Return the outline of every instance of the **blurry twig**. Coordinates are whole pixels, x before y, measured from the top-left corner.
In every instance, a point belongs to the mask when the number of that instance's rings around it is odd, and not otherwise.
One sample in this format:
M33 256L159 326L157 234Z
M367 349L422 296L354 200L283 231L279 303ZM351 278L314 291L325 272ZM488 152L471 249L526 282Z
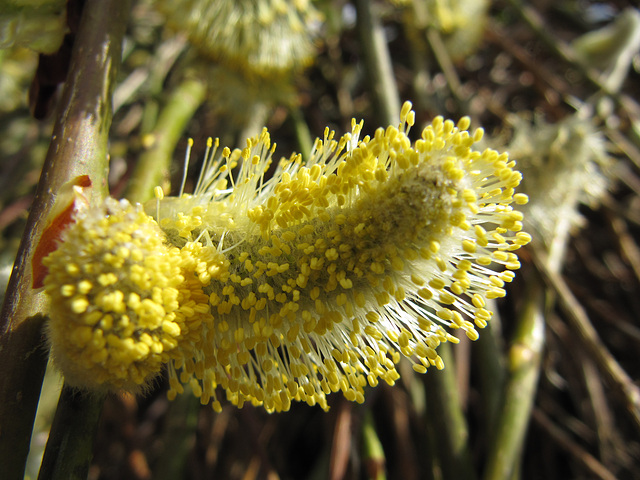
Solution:
M363 50L364 60L372 93L374 97L374 104L379 112L377 117L380 124L396 125L399 121L400 113L400 100L394 75L393 68L383 28L373 9L375 3L368 0L355 0L357 12L357 27L360 38L360 44Z
M640 196L640 178L635 174L627 163L623 162L618 162L615 167L615 175L617 179L631 190L638 196Z
M195 442L195 433L198 421L198 413L200 409L200 401L192 394L190 386L187 386L185 394L178 396L175 400L168 403L165 423L162 436L166 455L162 455L154 469L153 479L158 480L170 480L180 478L184 478L189 455Z
M304 161L308 160L314 146L314 142L310 133L308 125L305 121L303 113L298 106L291 108L290 113L293 122L298 143L298 147Z
M153 197L153 189L164 182L168 176L174 149L187 124L204 100L206 91L206 87L202 81L195 79L186 79L171 92L166 104L160 114L153 132L153 147L141 154L131 179L124 196L133 202L143 202Z
M385 467L385 456L383 448L375 428L373 416L370 410L366 410L362 427L363 447L363 461L369 480L386 480Z
M427 426L432 438L431 444L436 446L437 450L435 455L442 469L445 480L462 478L470 480L475 477L471 456L468 445L468 432L466 420L460 404L459 394L456 388L455 368L450 345L446 343L439 346L439 353L447 367L439 371L433 368L424 375L425 389L427 404L426 412Z
M602 379L594 362L587 353L583 351L580 356L579 366L583 377L585 386L588 393L590 408L592 416L592 420L598 441L600 456L606 464L613 456L615 450L624 450L622 449L616 449L615 440L613 415L606 398L605 387Z
M491 432L497 421L502 399L502 393L506 379L506 367L503 352L503 343L500 334L497 318L492 318L488 327L484 329L474 346L474 352L476 356L474 360L477 366L480 379L479 385L483 409L482 424L484 432ZM495 310L494 317L499 313Z
M412 87L414 94L415 103L421 111L437 110L438 108L429 92L429 88L432 81L429 70L428 53L428 47L421 29L417 26L427 23L422 19L425 14L425 4L418 2L412 2L411 8L405 10L405 15L411 15L412 18L403 22L405 30L405 35L408 41L409 51L413 71L412 80Z
M572 328L579 338L585 345L597 364L600 371L606 375L615 387L622 395L626 402L628 414L637 428L640 432L640 391L602 342L582 306L572 293L561 276L547 266L546 254L534 249L534 263L544 280L558 295L559 303L566 315Z
M172 68L178 58L187 47L187 40L180 35L170 38L161 43L148 65L138 68L129 74L127 78L115 88L114 95L113 94L114 112L116 112L125 104L135 98L137 93L142 89L149 91L153 94L161 93L165 84L168 71Z
M93 454L93 440L97 430L98 422L104 401L105 394L93 394L78 391L65 385L62 391L47 443L38 477L38 480L85 480Z
M512 478L513 472L517 470L532 407L534 402L544 343L544 329L545 325L543 312L544 292L540 283L534 280L529 282L528 288L522 312L518 319L516 334L508 354L508 368L510 375L506 388L502 407L500 411L489 450L484 480L499 480Z
M346 477L351 449L351 433L353 408L352 403L345 400L344 398L340 398L336 406L337 414L335 421L329 466L329 480L339 480Z
M599 478L603 480L615 480L616 476L608 470L595 458L587 452L569 437L561 428L556 425L539 409L534 409L532 416L538 425L546 431L553 440L566 450L570 452L574 458L581 462L587 469Z
M626 258L635 274L638 281L640 281L640 249L629 232L626 223L621 218L610 211L606 212L612 229L618 242L621 252Z
M531 7L527 5L521 0L507 0L516 10L521 18L558 57L570 64L581 73L583 77L599 90L614 100L618 106L624 110L631 119L640 120L640 105L632 98L625 94L613 91L602 83L596 70L587 67L581 62L579 62L574 51L571 46L553 35L552 30L546 26L541 16Z
M486 33L487 39L496 44L501 49L508 53L512 56L530 72L534 75L537 81L548 86L551 91L567 96L570 88L566 80L555 74L543 63L537 62L532 57L529 51L519 44L511 40L508 33L505 32L496 21L490 21ZM549 99L549 93L545 91L544 94Z
M619 130L611 129L607 129L605 133L614 144L632 161L636 168L640 169L640 149L626 138ZM625 179L621 177L622 181Z
M390 462L387 475L392 478L401 478L405 480L415 480L419 478L426 480L433 480L431 474L433 470L427 466L429 459L422 453L428 449L425 444L427 439L423 434L425 429L415 424L415 418L422 418L425 412L424 388L422 380L411 368L407 361L402 363L401 368L406 368L408 372L401 372L406 388L406 393L403 389L383 386L383 390L385 410L382 417L387 419L382 422L390 422L390 430L386 430L385 425L379 425L378 431L383 432L388 437L391 431L394 439L390 451L384 456L394 458L394 462ZM412 435L417 429L422 434L417 438ZM375 418L380 419L380 415L374 414ZM391 470L395 463L396 468L392 471Z
M279 475L272 465L271 460L265 447L269 442L274 430L275 422L271 421L263 424L258 420L256 409L243 409L239 417L245 436L245 440L248 441L252 452L251 459L243 475L242 480L251 480L257 478L265 478L268 480L279 480ZM261 476L258 475L262 472Z
M446 49L439 32L435 28L427 27L425 34L431 48L440 67L447 81L447 85L458 104L463 107L465 103L461 93L462 89L461 83L458 76L450 56Z

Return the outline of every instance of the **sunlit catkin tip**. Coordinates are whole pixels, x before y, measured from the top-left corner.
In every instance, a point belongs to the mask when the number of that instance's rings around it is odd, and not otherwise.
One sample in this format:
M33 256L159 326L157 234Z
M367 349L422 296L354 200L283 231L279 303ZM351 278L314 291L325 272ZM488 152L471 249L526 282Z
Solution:
M78 212L74 223L64 231L58 248L43 260L49 271L43 284L50 301L49 339L54 359L69 385L93 389L112 390L123 389L134 391L142 389L150 379L160 372L163 364L179 355L183 338L198 337L199 327L209 310L208 297L190 277L188 270L193 261L180 250L166 245L163 233L152 218L146 215L139 206L135 207L126 202L107 199L103 205Z
M412 103L409 101L405 101L402 107L400 115L400 119L402 123L406 123L409 116L409 115L413 113L412 108ZM413 124L412 122L411 125Z
M163 189L159 186L156 186L153 191L154 191L154 198L161 200L164 198L164 193Z
M247 142L247 147L210 160L192 197L160 202L160 223L168 238L183 249L197 247L215 251L224 258L222 269L203 282L215 323L205 329L199 351L191 360L168 371L175 384L197 381L202 400L214 399L217 386L225 390L229 400L241 407L246 401L273 411L288 410L293 400L327 408L326 395L340 391L349 400L364 402L365 386L376 386L381 379L391 385L400 377L395 367L402 357L407 358L418 372L445 366L436 349L442 342L458 340L449 331L462 329L473 341L491 318L486 300L505 296L504 284L513 280L513 271L521 266L515 251L531 240L522 227L514 190L521 178L506 154L473 148L475 136L458 126L470 126L466 118L456 123L437 117L413 143L406 134L414 115L406 103L399 128L390 126L360 140L363 123L352 122L352 131L336 141L328 128L322 140L317 140L308 162L303 165L296 154L280 162L271 179L264 176L272 161L273 148L267 130ZM238 165L232 180L232 165Z

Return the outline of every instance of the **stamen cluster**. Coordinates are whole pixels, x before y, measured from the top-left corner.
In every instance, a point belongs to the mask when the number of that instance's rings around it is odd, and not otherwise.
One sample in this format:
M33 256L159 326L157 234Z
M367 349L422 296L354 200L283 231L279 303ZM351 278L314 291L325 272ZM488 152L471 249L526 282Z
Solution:
M94 388L138 390L160 371L163 364L182 355L184 345L198 338L203 319L210 320L208 300L192 273L194 261L180 249L166 245L163 233L152 219L143 212L141 207L109 198L103 206L77 213L76 223L64 231L60 247L44 259L44 263L49 269L45 282L45 290L51 301L49 329L49 337L55 361L64 372L66 380L72 385Z
M199 322L197 328L187 325L188 336L168 355L171 399L188 383L202 402L221 408L215 389L222 387L231 403L262 405L269 411L286 411L293 400L327 408L326 394L341 391L348 400L363 402L366 385L376 386L380 379L392 385L399 377L396 366L402 357L408 358L417 373L444 366L436 350L443 341L458 342L449 330L461 329L473 340L492 317L485 300L505 296L504 284L511 281L520 265L514 251L531 240L522 230L522 215L512 205L526 203L528 197L514 192L522 177L507 156L493 150L475 151L472 146L482 138L482 129L469 134L469 118L463 118L456 124L438 117L422 131L421 138L414 143L407 136L415 118L409 102L402 109L400 126L377 130L374 136L359 139L363 124L352 122L352 131L336 141L328 128L322 140L317 140L309 161L303 164L298 154L282 160L271 178L266 177L275 148L266 129L242 150L225 149L216 157L217 146L207 158L194 194L161 199L146 206L147 214L155 217L166 243L160 247L179 256L182 272L171 278L185 278L179 296L197 299L193 312ZM51 278L49 290L54 290L60 280ZM129 221L156 224L140 217Z

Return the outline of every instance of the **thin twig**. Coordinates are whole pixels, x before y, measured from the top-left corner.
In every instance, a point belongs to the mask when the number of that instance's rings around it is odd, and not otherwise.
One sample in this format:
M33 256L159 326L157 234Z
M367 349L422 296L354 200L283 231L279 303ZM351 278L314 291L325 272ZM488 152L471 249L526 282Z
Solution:
M620 250L629 263L638 281L640 281L640 249L629 232L626 223L621 218L610 211L606 211L607 215L611 227L614 232L619 245Z
M386 480L385 465L385 456L384 451L376 430L371 411L368 409L365 413L362 427L363 447L363 461L367 474L368 480Z
M62 391L50 432L39 473L38 480L86 480L93 453L93 442L97 429L98 422L104 401L105 394L90 394L86 392L80 392L65 385Z
M582 306L574 296L561 276L547 267L546 254L534 250L534 263L544 280L558 295L559 303L566 315L572 328L591 353L601 372L606 375L625 400L627 408L627 412L638 430L640 431L640 390L620 365L602 342Z
M153 139L153 146L141 155L137 163L131 180L125 193L125 197L134 202L143 202L153 197L153 189L164 182L169 176L169 169L172 161L174 149L188 122L205 99L206 87L201 80L188 78L181 83L171 92L166 104L160 114L152 135Z
M516 334L508 353L508 368L510 375L506 387L503 403L487 455L487 463L484 480L500 480L510 478L517 469L519 462L532 407L534 402L544 343L545 324L543 315L544 293L541 284L531 280L526 297L526 302L518 319Z
M392 64L383 28L373 9L375 5L369 0L355 0L357 15L357 26L363 51L365 67L367 71L372 92L374 96L374 103L379 111L378 119L381 124L393 125L399 122L400 110L400 101Z
M593 473L603 480L615 480L617 477L608 470L594 457L587 452L569 437L569 435L556 425L539 409L535 409L532 415L533 419L546 431L555 442L573 455L573 457L581 463Z
M455 368L449 344L444 344L439 346L439 354L443 358L446 368L440 371L433 368L424 375L425 389L427 403L426 416L428 429L432 438L432 445L436 446L436 457L440 464L445 478L450 479L462 478L472 480L475 476L468 444L468 430L465 417L460 404L459 395L456 389Z
M572 47L552 34L552 30L546 26L543 19L532 7L525 5L522 0L508 0L510 4L514 7L522 19L536 34L547 46L553 53L564 61L570 64L589 82L595 87L606 95L612 98L620 108L624 110L630 118L636 119L640 118L640 105L632 98L624 94L613 91L601 82L599 73L595 70L586 66L578 60Z
M353 405L343 398L340 398L336 407L337 411L337 415L335 421L329 466L329 474L328 478L331 480L339 480L346 477L351 449L351 436Z

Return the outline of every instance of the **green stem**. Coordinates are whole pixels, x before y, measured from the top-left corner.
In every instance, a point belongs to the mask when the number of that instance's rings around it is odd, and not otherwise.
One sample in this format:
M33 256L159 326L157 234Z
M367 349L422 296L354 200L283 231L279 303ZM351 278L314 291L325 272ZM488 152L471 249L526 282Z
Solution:
M174 89L171 93L166 104L160 113L157 123L153 132L154 142L152 147L140 156L124 196L134 202L143 202L153 197L153 189L164 182L169 176L169 172L175 148L186 126L205 99L206 87L202 81L190 78L185 80Z
M290 113L292 120L293 120L298 146L304 161L308 160L314 145L312 137L307 124L305 121L304 116L301 109L297 106L291 108Z
M191 389L187 386L183 395L179 396L169 404L164 427L163 440L165 454L160 457L154 469L154 480L171 480L185 477L185 470L190 452L194 445L200 407L199 399L192 393Z
M246 122L237 134L236 143L240 148L246 147L246 140L259 135L262 130L265 126L269 116L270 108L263 102L255 101L251 107L252 113L251 117Z
M447 82L448 87L458 104L462 106L464 102L460 94L461 90L461 83L459 79L454 65L441 37L439 32L434 27L427 27L425 33L427 39L437 61L441 68Z
M430 443L436 447L436 458L440 464L444 480L463 479L473 480L475 476L470 453L468 449L468 433L465 416L462 410L456 384L454 363L449 344L442 344L438 351L447 368L439 371L434 368L424 375L427 406L426 412L427 426L432 438Z
M475 359L480 379L480 392L482 399L483 412L482 419L483 432L490 432L496 423L500 409L506 376L505 365L503 353L504 344L496 331L495 317L490 323L488 327L482 331L478 340L474 346Z
M386 480L385 465L385 454L380 440L376 431L371 411L367 410L364 415L362 429L363 453L363 460L367 473L367 478L371 480Z
M427 4L419 0L414 0L410 8L406 8L404 14L403 25L408 44L413 73L412 80L413 97L419 110L424 111L439 111L438 101L433 95L429 94L429 87L432 81L431 75L429 69L429 50L424 33L428 20Z
M510 375L505 391L503 404L497 424L494 437L490 441L484 480L503 480L509 478L518 467L523 444L535 397L541 362L545 327L543 311L544 292L540 281L530 282L526 303L518 320L517 330L508 354L508 367Z
M81 173L88 173L93 183L92 201L101 201L108 193L107 177L108 167L107 155L108 135L112 118L112 98L116 74L120 64L123 39L129 11L129 3L113 0L88 0L84 7L79 30L75 43L69 77L65 87L64 105L59 121L69 129L62 132L61 140L70 145L68 155L74 160L71 166ZM92 456L92 447L104 398L103 395L89 396L64 385L45 451L39 477L43 479L82 479L86 478Z
M0 377L0 460L4 479L22 479L30 442L32 428L48 355L43 340L43 294L33 290L30 260L42 232L47 225L48 215L55 201L55 195L65 183L80 175L87 175L92 179L91 201L99 201L108 193L106 180L108 168L107 142L111 119L111 94L121 54L121 45L129 9L127 1L103 0L87 0L75 43L69 75L63 92L50 146L44 164L39 183L15 263L0 316L0 363L4 372Z
M86 480L88 473L89 467L93 454L93 441L96 431L105 396L101 394L90 394L86 392L80 392L65 385L62 390L37 480Z
M400 101L392 64L383 28L373 9L374 5L370 0L356 0L355 4L357 12L357 27L363 52L365 65L374 99L374 103L378 112L378 120L383 124L394 125L399 122L400 110Z
M18 304L13 312L8 306L3 312L1 320L9 322L7 331L3 332L0 342L0 363L3 371L0 377L0 461L3 471L2 476L8 480L19 480L23 479L26 460L28 455L33 425L48 357L48 351L45 347L43 328L45 317L40 314L31 316L30 310L38 307L39 301L30 291L30 281L26 280L28 288L21 288L21 283L10 285L4 305ZM30 298L34 301L32 306L27 303ZM24 297L19 297L20 292L24 292Z

